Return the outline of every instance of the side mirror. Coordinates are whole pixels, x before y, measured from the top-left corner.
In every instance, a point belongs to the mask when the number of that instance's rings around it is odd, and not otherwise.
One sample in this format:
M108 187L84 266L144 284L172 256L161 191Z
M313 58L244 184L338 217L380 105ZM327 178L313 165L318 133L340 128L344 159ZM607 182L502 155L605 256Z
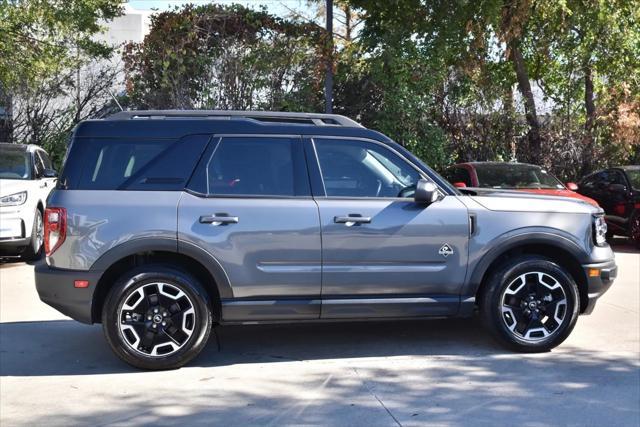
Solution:
M453 183L454 187L459 188L465 188L467 187L466 183L462 182L455 182Z
M420 179L417 183L414 195L414 199L416 203L426 204L430 204L435 202L438 200L439 194L437 187L431 182L424 179Z
M579 187L578 186L576 183L572 182L567 182L566 185L567 189L571 190L572 191L577 191Z
M622 184L612 184L608 186L608 190L615 193L621 193L625 192L627 188Z
M55 178L58 176L57 172L53 169L44 169L44 171L42 173L42 177L47 178Z

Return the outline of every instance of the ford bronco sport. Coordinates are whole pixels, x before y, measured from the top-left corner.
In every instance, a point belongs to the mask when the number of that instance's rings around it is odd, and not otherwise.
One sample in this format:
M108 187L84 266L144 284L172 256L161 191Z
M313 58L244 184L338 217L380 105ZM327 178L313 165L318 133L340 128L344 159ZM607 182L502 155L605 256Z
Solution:
M56 189L50 195L45 214L46 262L36 267L36 285L41 300L83 323L101 322L108 342L118 356L131 365L146 369L176 368L189 362L204 348L213 324L471 316L477 308L485 325L497 340L516 351L545 352L567 339L580 313L589 313L616 276L615 256L605 240L606 226L601 209L575 199L517 193L461 193L403 147L343 116L318 114L215 111L142 111L118 113L106 119L81 122L75 129Z

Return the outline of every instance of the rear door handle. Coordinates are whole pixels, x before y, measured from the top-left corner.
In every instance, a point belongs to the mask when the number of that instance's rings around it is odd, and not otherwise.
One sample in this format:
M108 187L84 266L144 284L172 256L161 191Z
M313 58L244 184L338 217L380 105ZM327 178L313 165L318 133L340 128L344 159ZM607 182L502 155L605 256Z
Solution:
M371 217L364 217L360 215L356 214L351 214L347 216L334 216L334 222L344 224L347 226L352 226L356 224L363 224L371 222Z
M204 215L199 217L199 222L205 224L217 225L232 224L236 224L239 222L239 218L236 216L230 216L226 214L216 214L214 215Z

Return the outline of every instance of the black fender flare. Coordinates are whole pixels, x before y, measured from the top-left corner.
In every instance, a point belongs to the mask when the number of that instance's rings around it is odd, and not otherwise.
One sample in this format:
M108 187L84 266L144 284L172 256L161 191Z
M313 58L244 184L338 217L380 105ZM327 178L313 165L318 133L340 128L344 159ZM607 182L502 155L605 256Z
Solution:
M463 300L475 297L485 274L494 261L509 251L527 245L543 245L552 246L565 252L572 256L579 264L589 263L589 255L574 236L562 230L542 227L536 227L532 229L519 229L499 236L487 245L491 247L483 253L480 259L476 261L470 260L468 279L463 287L461 291L461 299Z
M233 298L233 294L229 279L221 264L213 255L201 248L191 243L177 240L177 239L165 237L152 237L148 238L139 238L126 241L110 249L100 256L90 267L90 271L94 271L102 273L119 260L138 253L157 251L173 253L184 255L200 263L209 273L214 278L215 284L204 284L216 286L220 298Z

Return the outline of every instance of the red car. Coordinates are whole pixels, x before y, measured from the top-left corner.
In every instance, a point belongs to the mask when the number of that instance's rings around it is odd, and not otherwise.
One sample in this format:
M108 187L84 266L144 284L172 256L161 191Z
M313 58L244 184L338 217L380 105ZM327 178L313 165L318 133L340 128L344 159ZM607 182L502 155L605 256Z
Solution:
M570 182L565 185L554 176L539 166L523 163L499 162L469 162L454 165L448 168L443 175L447 179L456 187L466 187L517 190L533 193L567 197L583 200L595 206L599 206L595 200L577 193L578 186L574 183Z

